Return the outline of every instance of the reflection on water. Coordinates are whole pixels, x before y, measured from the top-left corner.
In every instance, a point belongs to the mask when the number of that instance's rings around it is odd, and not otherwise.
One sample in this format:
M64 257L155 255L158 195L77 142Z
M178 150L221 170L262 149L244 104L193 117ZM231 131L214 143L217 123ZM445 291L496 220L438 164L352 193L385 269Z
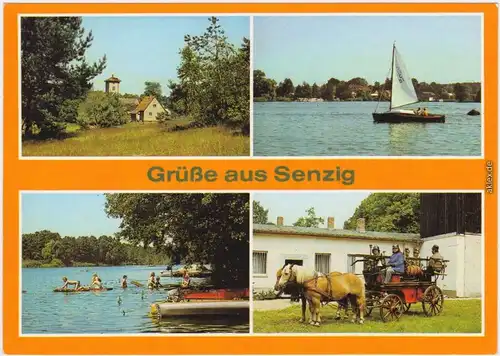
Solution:
M433 113L446 115L446 123L414 124L374 124L372 114L377 104L373 102L360 102L290 103L278 102L276 103L254 103L253 135L254 145L254 155L259 156L401 156L477 156L481 154L481 116L466 116L467 112L473 109L481 109L481 103L425 103L428 110ZM382 112L388 110L388 103L381 103L377 112Z
M211 316L202 316L198 317L192 316L185 316L183 317L177 317L170 319L161 319L161 321L157 319L153 322L155 326L154 330L163 332L164 333L249 333L248 321L250 318L237 316L223 317L219 316L215 317Z
M393 156L397 156L401 154L401 152L411 152L412 148L419 144L417 143L428 139L428 124L420 123L406 123L404 124L387 124L389 129L389 146L390 151L389 155Z
M150 271L160 272L163 267L128 266L124 267L94 267L86 271L80 268L50 268L30 269L22 268L22 289L28 291L22 294L22 334L35 334L46 333L50 334L69 333L85 334L132 333L249 333L249 315L226 317L178 317L159 320L149 316L150 307L152 303L166 299L166 290L151 291L131 285L126 289L119 288L119 280L125 273L130 281L135 280L145 284ZM110 291L73 293L54 293L53 289L62 285L61 276L79 280L84 284L89 284L92 272L97 272L106 286L114 289ZM174 284L180 282L180 278L161 277L161 284ZM193 278L194 283L201 281Z

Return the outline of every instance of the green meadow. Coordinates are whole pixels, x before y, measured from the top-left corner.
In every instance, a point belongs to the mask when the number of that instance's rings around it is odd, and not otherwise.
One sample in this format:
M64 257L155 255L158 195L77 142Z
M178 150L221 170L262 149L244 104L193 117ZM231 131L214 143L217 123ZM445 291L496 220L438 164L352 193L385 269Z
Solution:
M340 320L334 320L337 309L335 305L328 305L321 308L322 325L318 327L299 322L301 314L300 305L295 305L279 310L254 311L253 318L254 332L259 333L481 333L481 300L445 300L444 309L440 315L428 318L423 312L421 303L413 304L409 311L402 315L398 321L384 323L380 318L378 310L374 310L370 316L365 318L364 324L355 324L351 322L351 313L348 319ZM306 318L309 318L307 309Z
M68 126L67 131L69 137L62 139L54 139L46 141L25 141L22 148L23 156L248 156L250 149L250 141L248 136L236 135L226 128L218 127L197 128L178 131L168 131L169 126L186 124L188 120L174 120L168 125L162 125L155 123L129 123L119 127L111 128L98 128L87 130L81 130L75 125Z

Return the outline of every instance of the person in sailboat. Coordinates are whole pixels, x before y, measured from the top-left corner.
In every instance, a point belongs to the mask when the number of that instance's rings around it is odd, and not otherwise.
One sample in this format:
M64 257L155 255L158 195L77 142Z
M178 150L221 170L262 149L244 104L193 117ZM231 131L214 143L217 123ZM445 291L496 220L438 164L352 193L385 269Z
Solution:
M421 115L421 111L422 113L420 106L419 109L418 107L416 111L414 111L416 115Z
M428 113L427 108L424 108L422 115L424 116L428 116Z

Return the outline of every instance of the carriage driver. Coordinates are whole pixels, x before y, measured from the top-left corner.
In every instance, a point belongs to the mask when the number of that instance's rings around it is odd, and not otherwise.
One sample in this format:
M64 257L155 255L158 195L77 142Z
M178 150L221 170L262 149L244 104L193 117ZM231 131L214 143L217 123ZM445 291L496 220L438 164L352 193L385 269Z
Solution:
M399 245L393 245L392 250L393 254L391 255L387 264L387 267L382 270L382 272L385 272L385 279L384 284L390 283L393 272L402 273L404 272L404 259L403 254L400 250Z

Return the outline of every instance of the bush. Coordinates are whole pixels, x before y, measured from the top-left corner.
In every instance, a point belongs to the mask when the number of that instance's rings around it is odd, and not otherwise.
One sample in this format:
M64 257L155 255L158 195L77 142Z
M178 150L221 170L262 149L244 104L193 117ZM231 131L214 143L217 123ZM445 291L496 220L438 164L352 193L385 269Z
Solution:
M253 299L256 300L267 300L276 299L276 295L273 289L270 290L258 292L254 291L253 295Z
M43 264L42 267L46 268L50 268L65 267L65 264L59 259L55 258L53 259L52 259L50 263L46 264Z
M158 114L156 118L159 123L165 123L173 119L172 118L167 112L160 112L162 113Z
M61 119L62 120L67 123L76 123L78 118L78 110L80 103L81 105L81 100L76 99L74 100L67 100L63 102L59 115Z
M41 267L42 263L41 261L33 260L23 260L22 265L23 268L37 268Z
M89 93L85 101L80 105L77 122L81 127L86 128L98 127L103 128L118 126L122 125L128 122L128 114L119 99L119 95L97 91Z

